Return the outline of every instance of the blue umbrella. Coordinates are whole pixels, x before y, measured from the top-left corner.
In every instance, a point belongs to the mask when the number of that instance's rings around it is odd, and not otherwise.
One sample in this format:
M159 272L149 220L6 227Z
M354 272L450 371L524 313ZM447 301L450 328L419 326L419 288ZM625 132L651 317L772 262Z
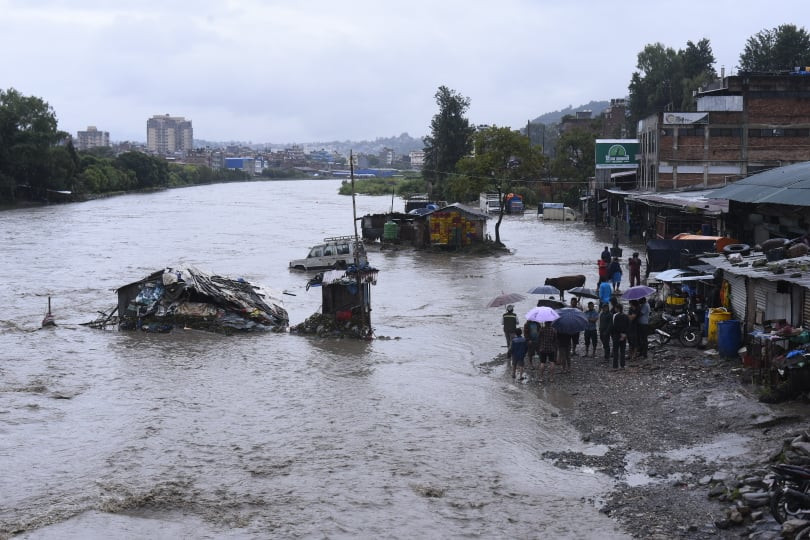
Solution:
M548 285L540 285L542 286L537 286L528 291L531 294L556 295L560 295L560 290L554 286Z
M574 334L585 330L588 326L589 322L583 312L575 308L563 308L556 310L560 317L551 323L558 332L566 334Z

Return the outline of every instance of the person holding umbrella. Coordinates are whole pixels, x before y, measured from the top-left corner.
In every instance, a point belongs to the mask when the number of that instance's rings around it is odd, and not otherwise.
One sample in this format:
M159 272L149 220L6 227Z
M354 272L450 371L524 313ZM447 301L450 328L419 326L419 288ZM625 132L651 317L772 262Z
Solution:
M507 348L511 345L512 340L515 336L515 331L518 327L519 322L517 316L514 312L514 305L508 305L502 318L503 330L506 340Z
M544 324L540 331L538 343L539 359L539 363L538 382L543 382L543 374L546 364L549 364L548 381L553 382L554 371L557 345L557 338L556 331L553 327L550 321Z

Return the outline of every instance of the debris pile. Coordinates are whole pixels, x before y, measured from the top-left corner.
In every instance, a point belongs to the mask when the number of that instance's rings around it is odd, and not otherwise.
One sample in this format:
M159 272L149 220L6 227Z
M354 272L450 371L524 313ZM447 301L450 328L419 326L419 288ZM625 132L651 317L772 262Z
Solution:
M235 279L207 273L192 267L160 269L141 280L118 288L119 329L128 330L137 329L150 332L169 332L176 326L216 332L230 333L234 331L273 330L285 330L289 320L278 293L250 283L242 278Z

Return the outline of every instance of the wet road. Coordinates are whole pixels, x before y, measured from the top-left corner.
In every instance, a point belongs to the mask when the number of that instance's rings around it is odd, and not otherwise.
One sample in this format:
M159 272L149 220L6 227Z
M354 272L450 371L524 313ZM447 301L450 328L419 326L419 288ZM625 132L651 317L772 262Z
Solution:
M20 530L23 538L353 538L544 537L601 538L624 537L594 503L612 484L593 471L562 471L540 458L545 450L587 450L576 433L554 413L567 396L514 383L492 359L503 351L499 309L483 307L499 292L524 292L553 275L585 272L594 286L596 258L606 242L583 224L539 223L533 214L504 220L500 233L513 254L484 258L453 254L370 250L369 261L380 270L378 285L372 288L373 323L378 339L371 342L322 340L286 334L222 336L193 331L152 334L96 331L80 325L116 303L113 289L163 267L183 262L284 290L291 323L299 323L319 308L320 289L305 290L306 274L287 270L288 260L301 257L323 237L353 233L351 199L337 195L338 180L261 182L206 186L0 213L1 300L0 335L0 538ZM391 197L357 197L358 215L390 210ZM50 294L59 327L38 331ZM521 317L537 300L529 295L516 309Z

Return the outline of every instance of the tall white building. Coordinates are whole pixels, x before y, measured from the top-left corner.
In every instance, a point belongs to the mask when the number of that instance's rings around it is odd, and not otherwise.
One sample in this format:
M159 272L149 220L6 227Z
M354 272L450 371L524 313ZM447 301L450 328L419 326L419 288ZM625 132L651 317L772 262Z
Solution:
M193 148L193 133L192 122L182 117L173 117L168 114L164 115L155 115L147 121L147 148L154 153L163 154L171 154L177 152L190 152Z
M87 150L96 147L106 147L110 146L109 136L109 132L104 131L100 131L94 126L88 126L87 131L77 131L77 143L76 148L79 150Z

